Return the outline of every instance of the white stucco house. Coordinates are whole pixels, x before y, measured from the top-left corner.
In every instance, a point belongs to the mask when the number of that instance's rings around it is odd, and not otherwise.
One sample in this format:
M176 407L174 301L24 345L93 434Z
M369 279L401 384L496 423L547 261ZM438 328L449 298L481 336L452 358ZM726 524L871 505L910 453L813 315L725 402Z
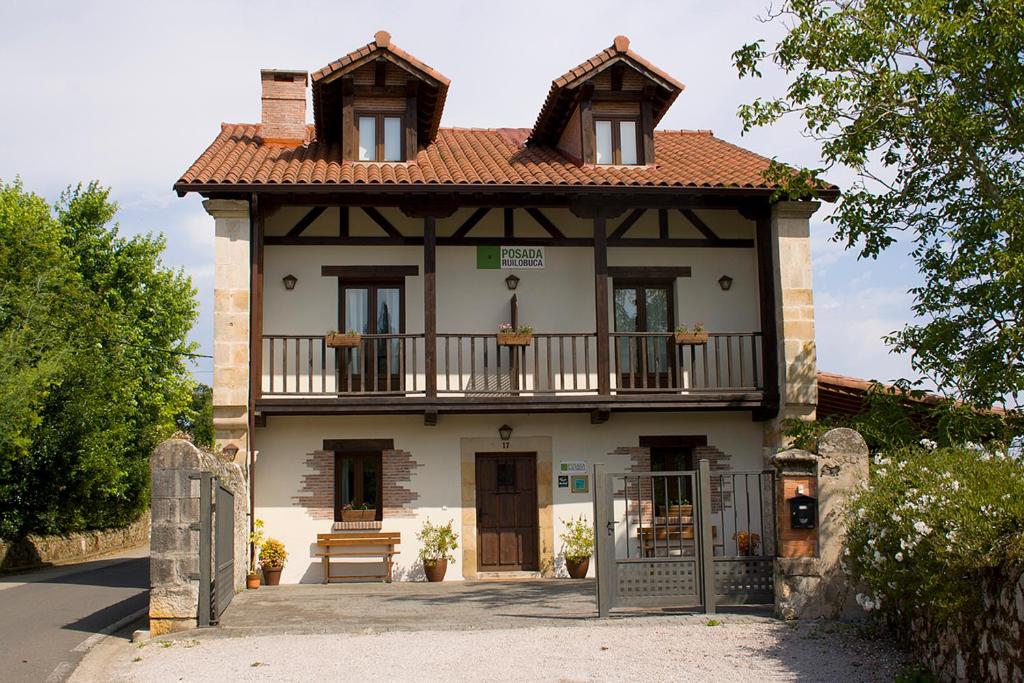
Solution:
M393 44L383 30L369 43L315 72L262 70L262 121L222 125L216 138L174 185L178 194L200 193L215 230L214 422L218 449L231 447L250 478L252 510L291 553L282 582L320 582L317 533L376 530L401 532L396 579L418 576L416 532L425 520L454 522L461 546L445 580L558 572L562 520L592 512L592 488L567 473L587 473L595 462L622 471L690 470L703 458L718 472L758 470L781 444L780 419L812 416L816 405L814 327L808 221L818 203L777 201L762 175L770 160L715 137L710 131L656 130L658 124L685 86L634 52L625 37L553 81L532 128L448 128L441 126L449 79ZM464 85L481 94L502 85L495 80ZM665 490L665 503L686 492Z

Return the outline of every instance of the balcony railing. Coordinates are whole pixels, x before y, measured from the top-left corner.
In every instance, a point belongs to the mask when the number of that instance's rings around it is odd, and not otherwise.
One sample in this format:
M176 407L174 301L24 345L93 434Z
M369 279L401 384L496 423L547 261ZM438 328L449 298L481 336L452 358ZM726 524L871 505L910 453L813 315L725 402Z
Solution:
M542 397L599 394L598 339L594 333L536 333L526 346L500 346L496 334L462 333L438 333L434 352L437 396L443 397ZM262 342L261 392L264 397L389 395L399 397L424 397L427 393L427 351L423 334L363 335L357 347L330 349L321 335L264 335ZM613 394L669 394L751 392L762 390L761 334L756 333L711 333L706 344L676 344L672 333L613 333L609 335L609 388Z

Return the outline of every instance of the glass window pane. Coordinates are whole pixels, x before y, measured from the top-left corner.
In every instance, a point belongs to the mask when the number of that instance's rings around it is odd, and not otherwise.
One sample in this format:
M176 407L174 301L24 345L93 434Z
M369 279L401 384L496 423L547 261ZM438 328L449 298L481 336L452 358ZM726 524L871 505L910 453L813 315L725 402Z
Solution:
M610 121L595 121L596 147L596 163L601 164L613 164L612 130L612 126Z
M637 147L637 129L636 122L632 121L620 121L619 126L621 164L638 164Z
M645 289L647 328L647 332L665 332L669 331L668 289L664 288L659 288L649 287Z
M358 159L365 161L372 161L376 160L376 117L359 117L358 127L359 133L359 146Z
M363 492L363 499L361 502L373 508L378 507L378 487L377 489L379 462L376 457L366 457L362 458L363 474L362 484Z
M401 142L402 134L401 118L395 117L386 117L384 120L384 161L402 161L402 156Z
M352 503L354 499L355 483L355 471L353 458L348 457L339 458L339 462L341 470L340 482L342 487L340 498L340 502L342 506Z
M355 287L345 288L345 313L344 328L341 332L354 331L361 334L368 334L368 289Z

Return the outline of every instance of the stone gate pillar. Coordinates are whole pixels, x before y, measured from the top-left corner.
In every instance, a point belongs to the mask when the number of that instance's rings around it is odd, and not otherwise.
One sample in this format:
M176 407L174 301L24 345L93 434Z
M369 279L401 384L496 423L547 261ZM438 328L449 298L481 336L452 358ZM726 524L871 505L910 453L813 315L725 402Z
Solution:
M776 495L778 554L775 565L776 616L786 619L809 618L850 618L863 613L854 601L850 580L842 566L846 529L844 503L850 495L868 483L868 449L860 434L849 428L832 429L819 438L816 454L797 449L782 451L772 458L776 469ZM816 529L793 529L790 516L790 499L801 494L817 498Z

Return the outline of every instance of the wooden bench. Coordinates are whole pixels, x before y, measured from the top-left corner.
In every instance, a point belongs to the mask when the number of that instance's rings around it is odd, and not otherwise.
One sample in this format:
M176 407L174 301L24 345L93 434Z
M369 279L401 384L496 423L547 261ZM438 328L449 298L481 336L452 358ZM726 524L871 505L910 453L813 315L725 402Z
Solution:
M329 583L331 579L354 578L373 578L382 579L389 583L392 581L393 557L400 553L394 548L401 543L400 532L367 532L360 531L317 534L317 544L325 550L317 555L322 558L323 570L323 583ZM330 575L330 558L382 558L384 573L375 575L342 577Z

